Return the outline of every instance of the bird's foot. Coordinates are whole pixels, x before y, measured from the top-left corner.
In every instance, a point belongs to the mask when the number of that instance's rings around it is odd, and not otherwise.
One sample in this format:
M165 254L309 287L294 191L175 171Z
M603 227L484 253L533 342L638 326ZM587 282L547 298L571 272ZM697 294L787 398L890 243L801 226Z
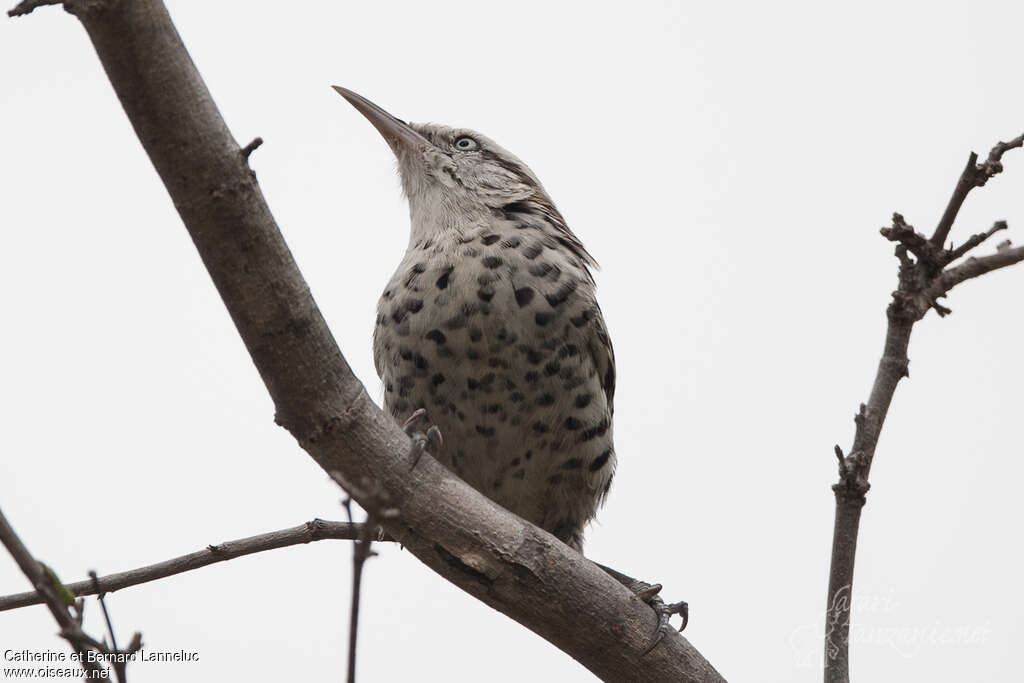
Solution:
M420 423L429 424L426 408L419 408L411 414L403 424L402 428L410 437L412 441L412 446L410 451L411 463L410 469L414 469L425 451L429 451L435 457L439 454L443 441L439 428L431 423L424 433L416 428Z
M662 588L661 584L650 584L631 577L608 567L598 564L600 568L633 592L634 596L649 605L656 613L658 620L657 626L650 642L643 652L644 656L655 648L672 628L670 624L670 618L674 615L681 615L682 622L679 628L680 633L686 628L689 618L688 603L684 601L665 603L659 595Z

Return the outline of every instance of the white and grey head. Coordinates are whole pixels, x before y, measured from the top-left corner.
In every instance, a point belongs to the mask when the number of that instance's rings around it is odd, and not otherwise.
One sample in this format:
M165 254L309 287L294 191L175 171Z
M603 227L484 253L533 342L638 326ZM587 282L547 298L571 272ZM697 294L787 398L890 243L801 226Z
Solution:
M471 130L434 124L414 124L404 122L358 94L338 86L333 87L370 121L385 139L396 156L403 189L409 202L414 242L435 238L438 231L453 231L458 233L496 219L507 220L543 231L589 266L597 265L569 228L534 173L517 157L487 137Z

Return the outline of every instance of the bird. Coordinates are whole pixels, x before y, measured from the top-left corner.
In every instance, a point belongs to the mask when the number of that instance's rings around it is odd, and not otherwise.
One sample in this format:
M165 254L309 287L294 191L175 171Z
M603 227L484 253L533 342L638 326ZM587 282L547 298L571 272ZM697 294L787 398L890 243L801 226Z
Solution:
M430 424L429 453L462 479L495 502L582 552L584 531L608 495L616 467L612 420L616 375L614 351L596 295L592 270L598 265L568 225L534 172L521 160L489 138L473 130L429 123L406 123L350 89L333 87L382 134L396 157L403 192L408 201L411 224L407 249L379 300L373 340L374 366L384 385L384 409L408 429L426 416Z

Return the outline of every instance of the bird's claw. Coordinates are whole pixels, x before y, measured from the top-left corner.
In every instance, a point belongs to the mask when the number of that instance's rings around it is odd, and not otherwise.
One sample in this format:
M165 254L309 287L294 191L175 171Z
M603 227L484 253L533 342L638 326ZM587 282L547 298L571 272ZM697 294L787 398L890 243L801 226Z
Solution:
M658 596L662 588L661 584L647 584L638 580L631 588L634 592L634 596L649 605L655 612L658 618L658 622L651 641L642 653L645 655L654 649L671 629L670 620L671 616L678 614L682 617L682 623L679 629L680 633L687 627L689 615L688 610L688 604L684 601L667 604Z
M412 441L412 446L410 451L411 463L410 469L414 469L425 451L429 451L435 457L440 451L443 441L439 428L435 425L431 425L427 428L425 433L415 428L422 421L428 421L427 412L424 408L419 408L410 415L402 425L403 430L409 435Z

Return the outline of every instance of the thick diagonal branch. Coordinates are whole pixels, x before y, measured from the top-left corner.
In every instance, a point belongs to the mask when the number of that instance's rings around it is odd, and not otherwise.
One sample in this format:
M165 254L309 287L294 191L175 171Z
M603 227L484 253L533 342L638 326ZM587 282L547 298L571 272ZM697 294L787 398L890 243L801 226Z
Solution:
M69 0L63 4L81 20L134 129L168 191L276 406L276 418L326 472L353 491L355 499L373 515L381 512L357 494L371 482L399 516L385 524L389 532L424 563L462 589L544 637L605 680L700 681L722 680L708 662L681 636L667 638L647 656L643 654L658 621L655 613L604 572L546 533L496 505L427 456L412 472L408 464L409 438L375 406L338 349L236 143L227 128L171 22L164 5L157 0ZM338 263L358 258L341 252Z

